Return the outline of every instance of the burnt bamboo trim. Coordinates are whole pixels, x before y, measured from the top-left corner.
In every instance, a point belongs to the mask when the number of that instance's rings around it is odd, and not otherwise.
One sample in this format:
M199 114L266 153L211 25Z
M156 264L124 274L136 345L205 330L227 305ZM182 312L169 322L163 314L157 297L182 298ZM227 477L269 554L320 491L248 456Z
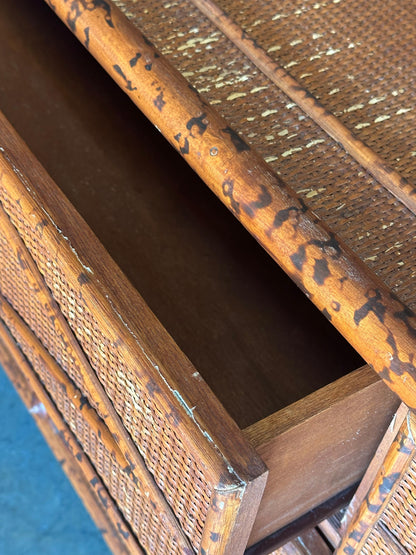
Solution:
M42 346L31 331L24 323L0 293L0 316L11 334L19 345L24 355L28 358L27 351L40 359L52 376L64 389L68 397L74 404L78 405L83 417L87 423L114 457L121 469L133 477L136 483L141 485L148 492L156 513L169 523L177 535L183 554L189 554L193 553L188 541L179 525L171 509L153 483L153 478L145 468L133 465L129 459L120 449L115 441L114 436L99 417L94 409L79 390L74 385L54 360ZM82 449L78 446L78 452L82 453ZM79 456L85 458L85 454Z
M344 533L343 538L335 553L337 555L353 555L360 552L390 501L394 493L416 453L416 447L413 436L412 414L409 410L407 416L404 420L384 460L380 466L379 470L365 498Z
M394 440L408 415L408 407L403 403L401 403L394 414L391 422L377 448L377 450L368 467L363 478L341 521L340 533L343 535L346 529L350 526L351 522L355 517L361 506L365 501L369 489L369 485L373 483Z
M78 360L78 367L85 382L85 390L81 391L73 385L59 366L46 350L41 347L39 342L29 330L24 328L18 316L0 293L0 312L3 312L4 319L10 319L20 328L20 332L25 334L27 342L35 351L41 351L49 369L59 383L63 383L69 395L73 400L88 398L85 411L83 415L93 429L97 429L97 435L102 434L105 445L111 445L121 468L132 468L132 474L140 481L145 483L159 514L165 513L169 521L175 526L177 533L184 545L191 551L189 543L172 510L155 483L154 478L148 470L137 448L126 430L99 380L87 360L72 331L47 287L35 263L19 235L2 207L0 202L0 230L7 239L26 275L29 273L34 282L34 289L39 296L43 306L51 315L51 325L55 328L54 332L62 337L72 349L71 355ZM106 422L104 426L102 420Z
M212 0L190 0L194 5L236 46L277 86L333 139L342 145L344 149L384 187L407 207L411 212L416 213L416 188L398 172L386 163L384 159L375 152L342 123L339 118L326 109L323 105L286 70L279 63L272 59L260 45L240 26Z
M344 245L334 235L272 171L264 161L186 81L112 3L106 2L88 8L59 0L53 2L53 9L137 105L175 147L221 200L317 306L396 393L410 406L416 408L416 372L414 361L416 350L416 319L413 313Z
M84 454L72 432L62 418L54 403L50 398L28 361L14 341L4 323L0 321L0 340L13 361L21 372L29 387L35 395L38 402L42 404L47 414L47 418L56 428L55 435L59 436L64 448L68 453L72 463L76 464L89 484L95 484L90 490L93 494L98 510L102 511L114 530L118 530L115 536L119 541L110 545L112 549L118 544L123 547L123 551L118 550L114 553L125 553L133 555L144 555L143 551L137 542L135 537L131 532L123 517L88 459ZM14 372L10 371L10 364L1 357L6 372L15 384ZM20 387L15 388L20 394Z
M235 553L234 546L248 538L268 473L264 464L192 365L157 320L76 211L59 190L4 117L0 115L1 142L0 169L0 191L7 206L6 211L23 238L50 289L54 290L58 285L48 273L46 263L51 264L77 293L84 309L99 322L99 330L118 349L114 354L132 376L135 386L150 395L149 402L156 404L165 425L182 443L182 455L205 472L203 486L185 481L186 491L192 495L206 492L212 497L207 511L216 513L215 520L207 515L207 521L219 523L223 514L223 525L214 531L204 527L202 541L212 553ZM220 509L213 503L215 491L228 501ZM251 501L251 511L239 511L242 502ZM37 242L44 255L32 247ZM79 341L78 331L71 326Z

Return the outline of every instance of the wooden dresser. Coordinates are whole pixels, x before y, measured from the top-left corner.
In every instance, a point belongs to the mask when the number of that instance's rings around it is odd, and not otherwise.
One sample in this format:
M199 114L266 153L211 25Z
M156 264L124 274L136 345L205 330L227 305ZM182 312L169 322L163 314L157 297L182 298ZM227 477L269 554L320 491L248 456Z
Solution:
M300 527L308 514L322 519L361 478L401 400L416 409L415 247L416 220L412 179L415 163L412 35L400 36L398 28L411 29L414 16L404 3L378 1L368 8L353 0L246 3L238 0L205 1L3 0L0 7L0 199L0 362L31 410L50 445L115 553L230 555L271 553L286 527Z

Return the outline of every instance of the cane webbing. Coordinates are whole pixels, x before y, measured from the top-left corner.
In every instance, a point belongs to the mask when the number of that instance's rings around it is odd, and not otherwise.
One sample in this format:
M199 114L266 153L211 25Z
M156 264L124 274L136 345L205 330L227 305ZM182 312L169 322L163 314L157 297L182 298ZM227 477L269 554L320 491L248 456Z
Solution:
M0 235L0 292L12 305L21 316L54 358L65 370L74 382L82 391L84 395L87 393L77 360L69 344L61 333L56 333L54 326L54 316L52 308L43 303L39 296L36 282L27 270L21 255L20 244L17 248L17 257L13 250L11 242L2 229Z
M416 44L414 32L416 22L413 3L409 1L379 0L366 4L354 0L322 1L285 1L277 3L263 0L254 4L236 0L219 0L218 4L232 16L272 57L277 59L306 88L363 140L407 179L415 180L416 162L414 116L416 63L413 55Z
M40 227L34 229L25 218L19 203L14 202L5 187L0 187L0 195L5 209L19 233L45 280L53 297L57 302L92 366L143 457L147 467L154 476L157 483L195 549L199 546L212 492L203 472L192 454L185 449L181 439L147 392L139 387L131 369L126 364L115 341L108 338L84 300L81 291L71 287L53 253L48 252L41 238L42 231ZM67 337L57 334L52 324L54 317L45 304L39 302L37 291L28 277L28 269L21 265L4 236L0 232L0 291L35 333L39 339L87 398L92 399L77 369L76 358L72 352Z
M413 459L382 515L380 521L387 529L398 543L410 553L416 553L416 461Z
M24 404L32 416L44 438L55 456L76 492L80 497L112 552L122 555L145 555L109 494L89 460L80 453L81 449L69 428L59 413L25 357L14 341L5 325L0 321L0 359L2 368L15 388ZM96 483L94 487L90 487L92 483Z
M364 555L390 555L393 553L397 553L397 547L391 542L386 534L385 530L378 525L376 525L372 531L366 543L361 550L360 553Z
M146 495L147 485L142 483L132 474L128 464L123 468L114 453L116 448L114 444L108 445L102 438L100 431L92 428L88 421L84 418L85 410L89 410L87 401L81 397L76 401L69 397L66 385L57 379L47 366L41 347L37 348L26 341L19 328L17 322L3 314L4 321L12 335L31 364L64 419L80 444L82 452L73 454L80 456L87 455L105 485L147 553L154 553L160 555L167 553L182 555L187 550L168 520L157 513L150 497Z

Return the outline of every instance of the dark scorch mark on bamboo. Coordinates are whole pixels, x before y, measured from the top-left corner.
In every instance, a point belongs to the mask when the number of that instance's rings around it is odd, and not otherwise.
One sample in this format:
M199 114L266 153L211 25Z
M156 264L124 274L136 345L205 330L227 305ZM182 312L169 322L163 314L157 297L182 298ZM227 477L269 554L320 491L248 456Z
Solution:
M376 289L367 291L366 296L368 300L364 305L355 311L354 316L354 323L358 326L363 319L369 315L367 314L373 313L378 319L382 323L384 323L384 320L386 309L385 305L381 302L381 295L380 290Z
M196 126L198 130L199 135L203 135L207 128L206 114L204 113L200 115L201 116L191 118L186 124L186 128L190 131L190 134L193 138L192 130L194 126Z
M130 535L128 531L122 528L121 524L118 521L117 523L117 528L121 535L126 539L128 539Z
M70 29L74 32L76 31L76 27L77 21L84 11L89 11L91 12L97 9L102 9L105 13L104 18L106 22L109 27L114 28L114 24L112 20L111 9L110 3L104 0L74 0L71 5L70 10L67 16L67 23Z
M305 245L300 245L295 253L290 256L290 258L296 269L300 272L302 272L304 263L305 263L306 259L306 249Z
M132 85L132 81L127 79L127 78L123 72L119 65L115 64L117 65L113 65L113 69L121 76L124 81L125 81L127 90L131 91L136 90L137 90L137 87L133 87Z
M84 44L87 49L89 49L90 35L90 28L88 27L87 26L84 30L85 38L86 36Z
M81 286L84 285L89 282L89 277L83 272L82 271L79 275L77 280L78 282Z
M323 259L315 259L313 279L317 285L322 286L327 278L331 275L331 273L328 267L328 263L326 259L322 258Z
M129 63L131 67L135 67L139 59L141 58L142 54L140 52L136 52L135 56L129 60Z
M249 217L253 218L257 210L265 208L269 206L272 202L272 197L270 193L265 185L261 185L261 192L256 200L248 204L243 204L243 208Z
M230 203L232 211L239 216L240 212L240 206L239 204L234 197L234 181L231 179L226 179L222 184L222 188L224 196L230 199Z
M228 126L221 131L229 135L234 146L239 153L244 151L248 151L250 150L250 146L234 131L231 127Z
M157 109L158 109L161 113L163 108L166 104L166 102L163 97L164 95L163 91L162 90L154 100L153 102Z

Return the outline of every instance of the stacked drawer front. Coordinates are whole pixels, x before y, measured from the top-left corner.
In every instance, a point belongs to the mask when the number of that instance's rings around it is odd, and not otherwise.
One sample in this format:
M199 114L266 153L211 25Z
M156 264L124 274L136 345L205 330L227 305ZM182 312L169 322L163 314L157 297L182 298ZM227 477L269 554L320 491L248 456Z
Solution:
M133 470L133 465L120 450L104 422L108 415L101 403L88 390L88 374L92 375L88 361L53 297L29 252L5 211L2 207L0 213L1 228L0 243L1 268L0 287L4 299L1 306L1 316L15 340L19 345L67 423L102 478L110 494L117 502L123 514L144 547L151 553L183 553L190 548L179 529L171 524L171 514L156 507L158 502L154 499L142 477ZM102 350L109 341L100 333L94 316L79 302L82 297L70 288L42 245L18 211L19 205L13 205L3 180L1 191L3 205L7 208L46 271L52 291L59 291L58 297L69 318L76 322L77 329L88 339L95 332L94 342L101 349L95 354L96 365L103 358ZM172 463L169 459L177 454L168 443L170 438L157 433L157 418L148 399L142 399L139 408L143 413L139 414L142 427L136 427L136 440L139 433L144 437L143 448L148 455L151 469L156 469L158 484L166 487L173 507L178 504L178 498L186 505L183 494L175 492L173 488L188 482L184 480L175 482L169 474ZM198 500L192 499L193 507L182 507L184 527L195 546L201 541L201 526L197 520ZM200 519L206 514L209 498L209 492L202 500L205 506L200 513ZM137 408L132 412L136 418L129 420L130 427L137 422ZM84 341L92 356L93 342ZM84 323L80 322L79 313L85 313ZM115 359L110 347L108 357ZM119 392L118 405L122 403ZM22 318L10 307L9 302ZM107 378L103 370L102 379ZM193 472L187 468L188 476ZM114 384L112 394L116 393ZM164 459L165 465L159 464Z
M206 442L214 442L197 424L190 433L184 422L194 415L181 403L176 403L176 391L169 391L170 399L163 395L158 363L152 359L148 349L127 326L107 295L100 291L91 269L82 262L73 245L52 218L48 208L32 195L32 175L23 177L27 168L18 169L13 157L18 149L14 143L8 152L3 152L0 191L0 269L1 317L78 441L82 450L89 458L141 546L148 553L186 553L203 549L224 553L234 527L247 483L239 477L218 450L205 461L198 454L199 449L206 450ZM84 223L74 211L67 219L72 229L84 226L87 239L103 264L111 264ZM46 198L60 193L33 157L29 165L36 167L35 176L47 191ZM158 336L161 345L171 347L172 341L163 329ZM147 324L152 331L161 326L151 314ZM3 137L9 133L19 140L3 119ZM254 454L258 467L254 470L264 475L264 466ZM228 477L237 482L235 488L226 489ZM192 368L184 356L178 368ZM230 519L232 525L228 530L223 526L223 518ZM143 303L141 317L149 312ZM144 341L149 340L147 328Z

